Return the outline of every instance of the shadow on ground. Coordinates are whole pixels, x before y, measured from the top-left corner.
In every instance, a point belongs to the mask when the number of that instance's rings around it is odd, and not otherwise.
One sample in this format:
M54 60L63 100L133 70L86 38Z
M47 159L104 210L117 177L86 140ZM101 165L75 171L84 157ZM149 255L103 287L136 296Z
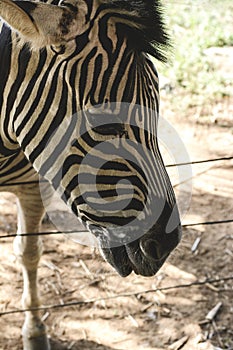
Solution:
M93 341L85 340L80 340L73 342L63 342L56 339L51 339L50 342L51 346L51 350L71 350L69 349L76 350L113 350L113 348L111 347L99 344Z

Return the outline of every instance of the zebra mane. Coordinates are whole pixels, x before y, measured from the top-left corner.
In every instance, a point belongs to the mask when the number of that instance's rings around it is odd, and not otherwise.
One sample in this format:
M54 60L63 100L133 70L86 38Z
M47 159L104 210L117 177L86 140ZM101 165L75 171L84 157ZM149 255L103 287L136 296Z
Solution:
M103 0L102 4L107 8L116 10L115 16L117 12L120 18L125 20L119 24L119 29L123 35L127 35L130 45L135 49L149 53L160 61L165 62L168 60L167 53L169 48L171 47L169 35L166 31L166 27L163 20L163 9L159 0Z

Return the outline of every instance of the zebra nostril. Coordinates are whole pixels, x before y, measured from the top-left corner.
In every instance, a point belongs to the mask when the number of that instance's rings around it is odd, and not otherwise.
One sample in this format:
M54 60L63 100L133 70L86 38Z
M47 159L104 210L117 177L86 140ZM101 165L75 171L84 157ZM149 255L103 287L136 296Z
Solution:
M168 253L167 250L166 252L158 241L150 238L146 238L146 239L140 241L140 247L142 251L147 258L155 261L163 259Z

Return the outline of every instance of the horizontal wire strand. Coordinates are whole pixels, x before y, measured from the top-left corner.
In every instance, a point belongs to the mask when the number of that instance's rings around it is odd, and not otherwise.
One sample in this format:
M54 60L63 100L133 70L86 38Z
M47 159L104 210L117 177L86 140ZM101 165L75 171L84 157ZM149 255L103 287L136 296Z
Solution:
M157 288L139 291L137 292L132 292L119 294L112 296L103 297L99 298L80 301L69 302L62 304L56 304L43 306L32 308L19 309L6 311L4 312L0 312L0 317L2 316L19 313L23 313L29 311L41 311L51 309L55 309L75 306L82 305L86 305L91 304L96 302L110 300L123 297L123 298L127 297L138 296L142 294L154 293L158 291L164 291L173 289L188 288L195 286L201 286L201 285L217 283L225 281L233 280L233 275L231 276L227 276L222 278L212 279L207 279L204 281L197 281L184 284L180 284L171 286Z
M72 234L76 233L89 232L84 230L81 231L73 230L71 231L55 231L39 232L35 233L31 232L19 234L1 235L0 234L0 239L11 238L13 238L17 236L44 236L62 234ZM232 223L233 219L229 219L225 220L209 221L204 222L194 223L183 224L182 226L183 228L204 225L216 225L221 224ZM210 162L216 161L229 160L233 159L233 155L228 157L224 157L205 160L195 161L191 162L174 164L166 165L167 167L180 166ZM20 182L12 184L0 184L0 187L7 186L13 186L31 184L38 183L38 181L32 181L28 182ZM41 182L48 182L45 180L41 180Z
M98 301L107 300L123 297L127 297L136 296L143 294L173 289L184 288L188 288L193 286L202 285L216 283L224 281L233 280L233 276L229 276L219 279L208 279L205 281L198 281L190 283L158 288L141 291L133 293L125 293L107 297L100 298L81 301L76 301L68 303L43 306L34 308L11 310L4 312L0 312L0 316L2 316L19 313L23 313L29 311L40 311L51 309L55 309L74 306L91 304ZM64 234L70 234L74 233L89 232L87 231L49 231L47 232L28 233L18 234L4 235L0 236L0 239L10 238L18 236L36 236L40 235L43 236L47 235ZM180 166L197 164L216 161L229 160L233 159L233 157L222 157L220 158L210 159L184 163L175 164L171 164L165 165L168 167ZM183 224L182 226L183 228L196 226L203 225L211 225L231 223L233 222L233 219L226 219L228 220L210 221L195 223ZM38 181L32 181L25 183L20 183L0 185L0 187L13 185L13 186L25 184L31 184L38 183ZM43 183L47 181L42 180Z
M204 222L194 223L182 224L182 226L183 228L196 226L205 225L216 225L221 224L232 223L233 221L233 219L225 219L227 220L212 221L208 221Z
M13 238L17 237L21 237L28 236L28 237L33 236L43 236L67 234L67 235L72 234L89 233L89 231L85 230L78 231L76 230L72 230L68 231L53 231L35 232L31 232L18 234L0 235L0 239ZM233 223L233 219L225 219L227 220L211 221L210 221L195 223L182 224L181 226L184 228L197 226L204 225L217 225L222 224Z
M168 164L164 166L168 167L183 166L188 165L192 165L204 163L219 161L232 160L233 158L233 156L229 156L227 157L223 157L210 159L195 161L190 162L186 162L174 164Z
M164 166L166 167L170 167L183 166L199 164L204 163L219 161L232 160L233 158L233 156L226 156L228 157L224 157L209 159L196 161L179 163L175 164L168 164ZM40 180L38 181L30 181L22 182L8 183L0 184L0 187L6 187L23 185L27 185L39 183L45 183L49 181L44 180Z

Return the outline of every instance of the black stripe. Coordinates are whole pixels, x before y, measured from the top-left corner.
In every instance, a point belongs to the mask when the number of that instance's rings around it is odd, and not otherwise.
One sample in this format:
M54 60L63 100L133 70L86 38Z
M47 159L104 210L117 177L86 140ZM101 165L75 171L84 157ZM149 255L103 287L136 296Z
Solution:
M93 209L103 213L105 213L104 220L105 222L105 217L109 217L108 213L115 211L115 212L131 210L139 211L139 212L143 210L144 206L144 203L135 198L129 197L131 198L121 199L117 200L117 198L112 202L113 201L108 201L106 200L103 204L96 202L92 202L92 201L88 199L89 195L89 193L86 194L82 196L82 197L84 201L83 204L85 203ZM77 198L79 205L81 205L80 200L81 199ZM96 198L98 198L97 195ZM113 215L113 213L110 214Z
M18 63L17 61L18 72L15 80L8 95L6 112L6 116L8 116L10 113L12 109L16 99L16 97L20 88L22 84L25 80L26 73L31 56L31 52L29 50L26 45L21 49L21 50L18 56ZM9 121L6 117L5 122L8 126Z
M88 11L86 15L86 22L87 24L90 20L90 18L93 6L93 2L92 0L88 0L87 2L86 0L86 6L88 7Z
M28 171L27 169L25 172L25 168L29 163L29 162L26 158L22 158L24 159L22 160L8 170L4 172L1 172L1 177L5 177L15 173L18 175L12 178L9 178L9 180L11 180L18 177L23 175L24 173ZM20 170L24 171L21 173L19 173Z
M62 196L63 200L66 202L70 198L71 194L72 191L77 187L78 181L78 174L74 176L68 185L67 185L65 190ZM80 197L78 197L80 201L80 204L85 203L85 202L81 195ZM59 184L57 180L56 184L58 188L58 186ZM52 182L54 183L56 180L56 179Z
M16 140L12 140L9 135L7 131L8 127L9 127L10 115L18 93L18 91L25 78L27 68L31 57L31 53L30 52L26 46L24 46L21 50L18 56L18 63L17 61L18 72L15 80L11 87L11 89L8 95L6 107L6 112L4 120L4 130L8 139L9 139L13 144L18 143L14 141ZM8 73L10 76L10 71ZM10 55L8 58L9 59Z
M107 224L110 224L120 226L124 226L128 224L132 221L135 220L135 216L124 217L110 216L111 215L104 217L98 216L87 212L83 210L80 210L80 213L85 216L81 218L83 219L81 220L86 221L90 220L98 223L99 222L103 222ZM72 211L75 206L75 201L72 207Z
M104 199L118 197L130 194L128 188L118 188L116 189L106 189L98 190L99 195ZM88 196L93 197L97 196L96 195L96 191L88 191ZM139 192L134 187L134 193L136 196L140 196Z
M100 185L108 185L116 186L119 181L124 180L128 180L132 185L133 186L138 187L140 190L145 192L145 187L137 176L132 174L121 176L111 175L107 175L95 176L94 174L86 173L82 172L78 177L79 179L79 184L80 183L87 186L87 192L88 190L88 186L93 184Z
M62 80L63 85L62 86L61 98L58 106L57 107L57 111L52 120L40 142L35 148L33 152L29 156L30 161L31 159L32 164L40 154L44 151L47 144L53 134L59 126L63 120L66 115L67 109L68 92L68 88L65 79L65 67ZM25 145L31 141L33 137L35 137L43 122L45 118L48 119L46 114L49 114L49 109L53 101L56 90L58 77L59 73L59 68L57 70L53 78L54 78L52 83L50 92L45 102L44 107L33 126L30 131L23 140Z
M12 50L11 33L10 29L5 25L3 25L0 35L1 40L0 41L0 53L1 51L0 58L0 110L3 104L3 94L5 87L6 83L8 79L11 67L11 60ZM7 131L7 127L4 131L8 137Z
M47 51L44 49L40 51L39 56L40 57L38 63L36 70L31 79L31 80L28 81L28 85L16 109L15 116L14 120L16 121L19 115L23 110L24 107L26 103L30 98L31 93L36 84L39 77L44 67L47 57ZM22 123L22 125L18 127L17 132L19 134L20 134L24 126L24 123Z
M1 134L0 136L0 155L6 156L10 156L15 154L15 153L19 151L19 147L18 149L9 149L5 147L3 141L1 137Z
M87 84L88 69L88 67L92 58L96 55L97 51L97 49L95 46L91 51L86 57L83 62L81 67L80 68L80 73L79 96L79 105L82 106L83 106L84 97L85 89ZM88 82L90 85L91 83L92 82Z
M120 85L120 83L123 77L124 77L130 80L131 78L131 84L134 84L134 75L130 76L126 76L126 71L130 62L131 58L131 56L126 49L123 54L117 70L117 73L111 87L110 98L111 102L118 102L117 100L117 96ZM124 99L120 102L130 102L127 97L127 99L122 98ZM134 61L130 64L133 66L134 65ZM118 44L122 45L121 41L120 43L119 41ZM118 51L120 51L120 46L119 49Z
M15 158L16 160L18 156L21 151L20 150L19 148L18 150L14 150L14 154L13 151L8 150L8 154L4 154L4 156L8 156L10 158L7 158L2 164L1 161L1 156L0 159L0 168L2 171L5 167L5 169L10 166L13 161L15 161ZM0 149L0 153L1 155L4 153L1 153L1 147ZM1 142L1 138L0 140Z
M113 52L113 47L111 39L107 36L108 30L108 26L109 14L108 14L104 16L99 20L99 27L98 25L99 33L99 41L102 46L110 58Z
M95 94L99 80L99 78L102 68L103 59L102 54L98 54L98 55L95 59L94 66L94 70L92 82L90 85L90 89L86 97L86 101L88 101L89 98L92 104L93 105L97 105L101 103L102 103L102 101L94 99Z
M83 157L76 155L72 155L68 157L67 157L64 162L58 170L56 174L51 181L53 185L53 186L56 190L60 184L62 179L68 171L72 165L81 163L83 159ZM72 182L75 178L74 184L75 184L73 188L71 189L73 189L77 186L78 180L75 179L79 176L77 175L75 175L72 180ZM68 188L69 184L67 187Z
M33 114L35 113L35 109L36 109L38 105L42 100L41 98L44 90L44 88L47 83L48 77L53 66L54 66L57 56L54 56L49 65L40 83L38 91L34 101L32 103L29 110L25 116L23 118L16 130L16 136L18 137L22 131L23 130ZM52 87L53 89L56 87L53 83ZM25 148L27 144L28 143L26 143L23 148ZM41 122L44 121L40 119L39 121ZM16 116L15 120L16 120L18 116ZM37 115L37 120L39 119ZM55 72L55 76L56 78L56 74ZM58 71L57 74L58 76Z
M75 116L72 117L71 122L68 127L67 130L64 130L64 135L62 136L62 140L55 148L52 153L46 160L40 169L39 172L42 176L44 176L48 170L52 167L54 163L57 159L62 153L66 148L70 149L71 143L70 145L71 137L71 136L75 128L77 121Z
M134 99L135 87L135 71L136 65L135 56L134 59L132 63L131 64L128 74L124 89L122 101L125 102L129 102L129 103ZM137 95L136 103L139 104L140 104L139 96Z

